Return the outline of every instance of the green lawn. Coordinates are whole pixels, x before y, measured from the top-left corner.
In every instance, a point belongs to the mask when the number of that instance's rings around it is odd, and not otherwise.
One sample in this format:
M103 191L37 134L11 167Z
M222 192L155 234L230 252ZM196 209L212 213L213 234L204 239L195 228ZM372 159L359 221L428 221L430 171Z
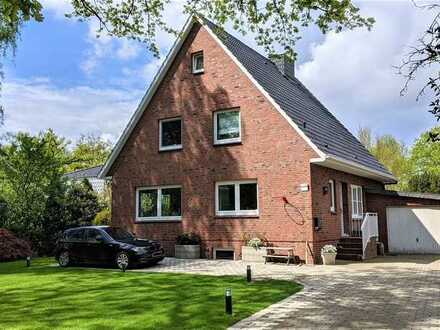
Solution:
M299 284L276 280L258 281L248 284L243 277L229 276L219 277L162 273L123 273L115 270L72 268L63 269L53 265L55 260L49 259L34 259L31 267L26 269L24 261L5 263L0 263L0 329L48 329L59 328L82 329L114 329L177 328L181 329L196 328L222 329L302 289ZM234 316L227 316L224 312L224 290L229 287L233 290Z

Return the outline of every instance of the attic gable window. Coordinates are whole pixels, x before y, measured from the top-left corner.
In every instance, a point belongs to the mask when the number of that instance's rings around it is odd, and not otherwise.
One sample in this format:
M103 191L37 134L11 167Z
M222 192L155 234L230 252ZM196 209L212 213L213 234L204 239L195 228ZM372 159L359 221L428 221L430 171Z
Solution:
M182 131L182 122L181 118L174 118L170 119L166 119L160 120L159 125L159 151L175 150L182 149L181 133Z
M241 142L241 118L239 109L231 109L233 110L218 111L214 113L214 144L220 144L237 143Z
M192 54L192 72L193 74L202 73L204 72L204 61L203 52L198 52L194 54Z

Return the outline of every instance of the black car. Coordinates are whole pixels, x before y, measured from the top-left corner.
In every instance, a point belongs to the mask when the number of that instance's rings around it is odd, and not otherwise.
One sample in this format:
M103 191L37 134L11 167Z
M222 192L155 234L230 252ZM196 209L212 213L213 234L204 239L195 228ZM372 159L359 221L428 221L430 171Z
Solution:
M125 265L126 268L147 264L155 264L164 259L164 251L159 242L150 240L139 239L135 238L132 234L119 227L101 226L91 226L68 229L64 232L62 238L58 241L55 256L60 266L65 267L74 263L94 263L113 264L122 269Z

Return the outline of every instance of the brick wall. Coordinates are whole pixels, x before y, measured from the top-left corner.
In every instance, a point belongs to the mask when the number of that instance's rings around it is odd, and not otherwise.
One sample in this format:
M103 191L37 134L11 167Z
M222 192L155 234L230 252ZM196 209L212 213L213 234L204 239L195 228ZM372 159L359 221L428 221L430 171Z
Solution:
M365 188L376 189L383 189L383 184L373 180L353 175L343 172L313 164L311 166L312 188L312 216L321 219L321 227L318 231L314 231L314 237L313 252L317 261L320 261L320 249L327 244L336 244L341 237L342 233L341 189L341 182L347 183L348 193L348 211L350 222L352 213L351 206L351 193L350 184L358 185L363 187L364 196L363 201L364 212L374 212L369 209L368 198L365 193ZM336 203L336 212L330 212L330 191L324 194L323 187L328 187L330 179L335 181Z
M259 91L203 28L196 26L191 32L171 68L133 132L111 170L113 195L113 223L130 229L139 236L160 240L169 255L173 255L174 240L179 233L191 231L202 236L202 250L205 257L212 257L213 248L233 248L239 258L243 234L262 234L276 246L294 246L300 258L305 259L305 241L313 241L311 192L298 192L298 186L303 183L311 185L309 159L316 157L315 153ZM157 185L182 185L182 221L169 223L135 223L135 194L136 188ZM260 214L258 218L216 218L214 209L215 181L257 179L259 190L259 206ZM213 147L213 111L240 106L242 121L242 144ZM184 150L169 152L158 152L158 119L169 118L181 115L183 122L182 142ZM205 73L198 75L191 74L191 54L200 50L204 51ZM283 197L287 198L292 206L284 206Z
M367 197L368 209L371 212L375 212L378 214L379 236L379 241L384 243L386 253L388 250L388 234L387 227L386 208L396 206L412 206L435 205L440 205L440 201L427 199L396 196L388 196L381 194L367 193Z

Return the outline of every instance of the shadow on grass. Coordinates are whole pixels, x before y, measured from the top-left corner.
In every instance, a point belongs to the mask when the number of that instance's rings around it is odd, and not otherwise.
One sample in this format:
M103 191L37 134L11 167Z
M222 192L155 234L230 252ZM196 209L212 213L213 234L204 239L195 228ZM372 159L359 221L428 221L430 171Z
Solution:
M249 284L241 277L231 276L219 277L179 274L151 273L126 273L97 269L71 268L65 269L50 266L49 260L35 260L31 268L24 267L22 263L0 264L0 293L2 300L0 307L0 328L13 328L28 329L65 327L80 328L120 328L133 329L144 328L224 328L284 298L301 290L301 286L293 282L272 280L260 281ZM224 290L232 287L234 304L234 315L230 317L224 314Z

